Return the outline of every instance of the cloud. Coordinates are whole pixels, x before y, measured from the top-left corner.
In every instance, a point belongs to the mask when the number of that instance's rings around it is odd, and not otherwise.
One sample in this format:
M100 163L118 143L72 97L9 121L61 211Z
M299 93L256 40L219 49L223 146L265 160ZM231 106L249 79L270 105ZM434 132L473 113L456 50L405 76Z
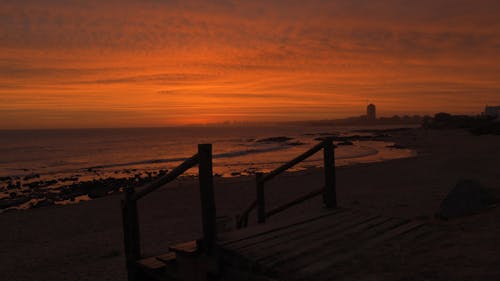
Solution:
M400 0L304 1L235 1L113 0L109 1L83 0L12 1L3 0L0 14L0 97L10 102L0 105L0 110L17 106L20 110L55 110L63 106L70 112L91 111L94 106L113 115L117 111L133 108L154 123L163 118L146 113L162 109L166 120L178 120L197 113L212 116L223 111L238 116L264 116L285 118L289 115L311 118L355 114L366 100L379 101L380 107L392 112L400 110L428 111L456 99L463 103L453 108L471 111L485 103L499 102L497 91L500 78L500 21L497 14L500 2L491 0L440 0L404 1ZM416 105L413 110L407 104Z

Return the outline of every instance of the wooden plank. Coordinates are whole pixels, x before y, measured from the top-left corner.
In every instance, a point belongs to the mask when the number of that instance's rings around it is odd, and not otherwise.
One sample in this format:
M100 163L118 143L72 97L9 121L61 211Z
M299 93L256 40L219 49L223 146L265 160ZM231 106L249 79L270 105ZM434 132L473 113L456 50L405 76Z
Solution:
M145 258L138 261L137 262L138 265L146 269L151 270L156 270L164 268L169 264L172 262L174 262L176 258L176 254L173 252L168 252L170 253L162 254L162 255Z
M160 255L155 257L157 260L162 262L166 264L170 263L174 261L175 261L176 257L176 253L174 252L168 252L168 253Z
M349 253L344 253L344 256L338 257L338 262L333 261L332 265L313 275L306 274L308 281L311 277L315 280L331 280L336 279L337 275L335 269L345 261L355 258L357 255L361 255L363 251L373 248L377 245L387 243L400 245L402 247L411 243L411 248L419 248L422 242L428 243L427 239L434 239L436 233L435 229L425 224L417 222L409 222L389 232L393 233L384 233L383 235L393 236L377 242L381 238L379 237L371 241L366 239L366 244L359 250ZM352 269L350 273L355 273ZM346 272L342 273L346 275Z
M353 219L357 217L350 212L343 212L336 215L331 219L324 218L319 220L312 221L308 223L303 224L294 226L289 228L285 228L262 236L258 236L235 243L229 246L230 249L236 249L234 250L242 249L256 245L260 245L264 243L267 245L271 245L271 240L285 240L296 236L301 234L306 235L314 231L314 225L320 225L324 227L329 227L339 223L343 220Z
M276 239L250 247L239 249L238 252L244 255L250 255L259 257L263 254L273 253L275 251L281 251L297 244L301 244L314 243L326 236L332 235L332 233L341 232L355 225L366 221L373 218L373 216L363 215L365 216L354 215L356 216L344 216L338 220L332 219L321 221L321 223L313 227L307 227L302 231L298 231L295 233L291 233L281 237L277 237Z
M187 242L181 243L171 246L169 246L169 250L178 253L195 253L198 249L198 244L196 240L192 240Z
M284 267L279 269L295 274L311 265L324 262L324 260L331 260L340 253L349 251L361 247L363 240L379 235L406 222L400 219L390 218L381 223L377 223L373 225L367 225L366 228L348 232L333 238L320 241L321 245L309 248L309 251L305 252L292 262L289 260L287 264L279 263L279 265L284 265Z
M137 261L137 263L140 267L145 268L149 270L156 270L164 268L166 265L165 263L156 259L156 257L152 257L143 259Z
M391 219L380 217L372 217L373 218L354 225L354 226L345 228L336 232L336 233L318 238L314 241L305 242L300 245L303 247L297 247L287 252L283 252L266 256L265 256L257 261L264 266L272 268L280 266L286 263L294 264L297 263L308 263L315 259L315 256L324 251L326 247L333 248L338 247L344 243L346 239L354 236L357 232L364 231L373 227L386 223ZM300 258L305 262L299 262Z
M284 244L276 247L270 246L267 254L258 259L259 262L264 262L267 260L274 260L284 258L293 258L295 255L300 256L308 252L315 252L316 249L320 249L325 246L325 243L337 240L363 228L367 228L371 226L385 221L388 219L377 216L369 216L367 215L345 223L334 226L328 229L320 230L316 231L311 235L288 241L289 246Z
M394 228L387 232L385 232L381 235L373 238L373 239L363 241L363 247L354 250L335 257L333 259L323 260L322 262L314 264L306 268L302 269L302 276L309 278L313 278L313 280L330 280L335 273L331 270L333 266L338 263L352 258L357 255L362 251L367 250L377 244L383 241L388 241L388 240L399 236L409 232L423 225L419 222L408 222L396 228Z
M409 221L395 228L393 228L389 230L381 235L364 241L364 245L368 246L369 247L383 241L391 239L395 239L401 236L422 226L422 222L419 222Z
M322 214L313 216L306 216L298 218L292 218L272 223L266 223L268 224L254 226L250 228L242 229L234 231L235 232L221 234L218 239L218 245L222 247L244 240L249 239L287 228L295 227L296 226L335 215L346 210L342 208L339 208L334 210L322 210Z
M426 237L436 232L430 227L422 223L403 219L366 215L349 211L344 211L329 215L325 215L308 220L291 223L274 225L268 228L249 229L238 236L230 236L232 240L224 241L220 244L228 256L233 256L232 260L239 259L247 263L248 270L262 272L277 273L281 280L291 280L297 277L303 277L307 280L329 280L334 274L330 271L335 265L361 254L365 250L375 247L385 242L390 243L408 243Z
M415 228L422 224L418 222L407 222L407 221L402 224L400 224L396 227L391 227L385 231L379 232L374 236L369 239L363 239L359 241L359 247L353 248L347 251L342 252L342 254L334 256L328 256L322 253L322 255L314 262L301 268L300 271L301 275L310 277L314 278L315 275L320 274L332 267L335 264L340 262L351 258L362 251L367 249L381 242L397 236L402 234Z
M277 239L283 239L283 237L288 237L295 235L299 233L315 231L315 226L319 224L323 227L329 227L333 225L341 223L342 220L349 219L353 219L357 216L350 212L342 212L332 216L330 216L319 220L311 221L307 223L302 224L287 228L285 228L259 236L254 237L247 239L228 245L228 249L237 250L249 247L255 245L259 245L270 240Z

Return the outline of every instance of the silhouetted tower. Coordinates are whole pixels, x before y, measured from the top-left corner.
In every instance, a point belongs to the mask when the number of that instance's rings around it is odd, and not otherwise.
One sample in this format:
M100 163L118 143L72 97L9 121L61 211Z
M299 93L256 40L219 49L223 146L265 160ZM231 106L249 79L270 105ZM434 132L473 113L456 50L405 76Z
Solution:
M369 104L367 107L367 120L372 120L372 121L376 120L376 106L373 104Z

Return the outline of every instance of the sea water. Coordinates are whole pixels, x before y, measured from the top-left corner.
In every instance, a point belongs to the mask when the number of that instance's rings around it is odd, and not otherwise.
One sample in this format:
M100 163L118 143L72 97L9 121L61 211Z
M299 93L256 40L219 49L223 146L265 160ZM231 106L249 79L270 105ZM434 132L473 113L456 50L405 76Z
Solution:
M280 126L211 126L156 128L106 129L26 130L0 131L0 175L3 179L0 183L0 199L9 195L8 185L18 184L22 186L31 181L41 181L58 180L50 186L56 188L68 183L110 177L128 177L132 174L156 173L161 170L168 171L197 152L197 144L208 143L213 144L214 172L217 176L227 177L252 174L256 172L267 172L292 159L319 142L318 138L326 136L346 136L352 134L361 134L350 128L336 128L325 126L312 127L308 126L278 125ZM414 156L414 152L407 149L395 149L390 147L390 143L378 141L356 141L351 145L341 145L336 148L336 165L340 166ZM299 170L322 165L322 152L317 154L293 168ZM187 174L196 175L196 169L191 169Z

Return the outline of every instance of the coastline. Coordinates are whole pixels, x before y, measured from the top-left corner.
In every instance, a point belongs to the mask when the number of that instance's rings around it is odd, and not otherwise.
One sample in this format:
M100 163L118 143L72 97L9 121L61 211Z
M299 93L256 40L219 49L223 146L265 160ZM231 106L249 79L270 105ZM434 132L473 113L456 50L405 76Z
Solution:
M144 160L127 163L116 163L57 172L33 173L21 176L15 175L0 177L0 213L58 205L77 204L83 201L87 201L123 192L124 188L133 187L138 188L166 174L168 170L181 163L185 158L178 158ZM413 157L415 153L409 148L393 143L393 137L388 133L405 131L409 128L399 128L397 129L358 130L342 133L324 133L302 134L311 138L307 144L296 138L281 136L247 140L247 141L265 145L260 147L246 148L235 151L214 154L214 176L223 178L249 175L253 176L257 172L268 172L302 152L310 145L327 137L332 137L337 147L336 151L336 166L347 166L359 163L366 163L386 161L390 159ZM292 168L289 172L299 171L322 166L322 156L318 154ZM196 172L194 168L180 177L189 177L196 176ZM251 154L256 155L256 158L250 159L231 158ZM281 155L268 154L274 151L283 151ZM213 144L220 149L220 143Z
M500 249L500 234L499 207L470 217L447 221L437 220L434 216L441 201L460 178L475 178L498 195L500 190L498 171L500 136L474 136L465 131L457 130L438 131L417 129L395 135L395 142L399 145L415 149L419 153L418 157L342 167L337 168L338 196L340 206L388 216L400 217L424 221L450 233L445 239L435 241L430 249L405 249L386 260L375 259L379 253L366 253L374 264L360 268L357 273L360 277L388 280L400 280L404 277L413 280L429 279L436 280L495 280L500 276L499 259L496 249ZM125 261L123 257L120 204L121 195L112 195L77 204L27 210L20 212L8 212L0 215L0 226L4 231L0 232L0 268L6 280L125 280ZM145 198L139 205L143 251L145 255L161 253L170 244L196 238L200 235L200 213L197 181L192 177L185 177ZM229 178L215 178L218 215L233 217L244 209L255 196L254 178L250 176ZM321 168L313 168L305 170L287 173L272 181L267 185L266 198L271 205L284 202L322 184L323 177ZM277 221L282 217L313 213L323 206L319 197L272 218ZM256 219L251 215L252 222Z

